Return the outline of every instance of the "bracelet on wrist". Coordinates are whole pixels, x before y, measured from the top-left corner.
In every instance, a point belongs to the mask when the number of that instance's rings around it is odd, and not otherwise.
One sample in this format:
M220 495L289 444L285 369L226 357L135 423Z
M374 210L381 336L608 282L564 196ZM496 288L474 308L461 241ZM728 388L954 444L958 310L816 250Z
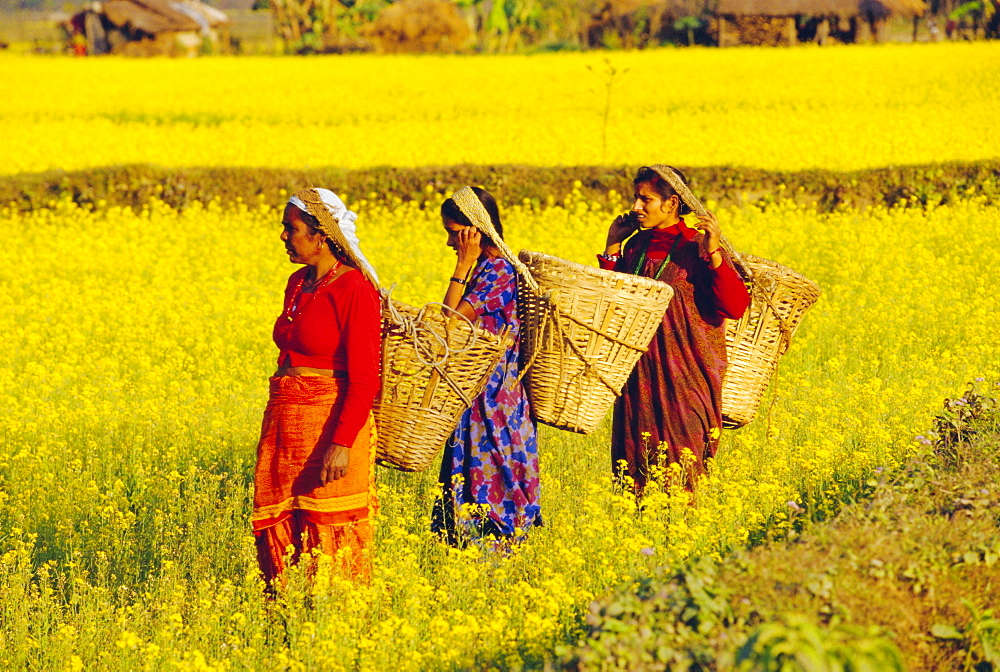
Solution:
M467 281L463 279L461 279L457 277L451 277L449 281L454 282L462 285L466 285Z

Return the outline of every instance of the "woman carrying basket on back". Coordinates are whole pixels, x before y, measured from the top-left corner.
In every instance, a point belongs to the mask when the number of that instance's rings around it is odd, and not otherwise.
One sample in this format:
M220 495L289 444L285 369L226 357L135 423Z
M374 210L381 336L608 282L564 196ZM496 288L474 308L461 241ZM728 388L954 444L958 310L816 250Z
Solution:
M670 166L641 167L633 181L634 200L631 212L617 217L609 228L604 252L597 257L603 269L650 277L670 284L676 293L655 336L634 369L614 407L611 451L613 468L621 476L630 477L638 493L646 486L651 466L682 463L686 449L694 455L686 485L692 487L696 476L704 472L705 459L715 456L721 431L721 389L726 365L725 320L741 318L751 299L727 252L722 247L720 226L712 212L699 217L698 229L688 227L681 216L691 212L670 181L685 182L683 174Z
M380 386L381 305L377 276L359 248L354 222L356 217L333 192L325 189L302 189L289 200L283 214L281 239L291 262L305 265L290 275L284 295L284 309L274 324L273 339L279 350L277 371L270 380L270 396L264 415L257 453L252 521L260 569L272 590L285 568L287 553L293 562L315 549L325 556L337 558L336 566L363 580L368 575L373 516L377 507L374 485L375 429L371 410Z
M465 187L441 204L441 217L448 236L447 245L457 253L456 267L442 303L494 334L508 329L514 341L490 377L486 387L463 416L445 448L439 479L443 495L434 508L432 528L454 546L468 540L493 538L501 542L519 541L530 526L541 524L539 504L539 475L536 428L524 390L519 381L517 296L518 288L516 271L485 232L501 240L503 231L496 200L484 189Z

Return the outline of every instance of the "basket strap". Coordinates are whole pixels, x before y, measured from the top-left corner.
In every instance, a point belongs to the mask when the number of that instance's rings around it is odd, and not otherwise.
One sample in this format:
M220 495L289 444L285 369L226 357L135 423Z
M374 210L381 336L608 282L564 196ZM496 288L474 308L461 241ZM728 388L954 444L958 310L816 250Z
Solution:
M534 294L539 294L539 287L529 270L518 258L500 236L493 225L488 213L471 187L466 186L455 192L451 197L463 214L467 216L474 226L489 238L493 245L497 247L501 253L515 268L522 277L525 283Z
M421 363L426 366L434 367L445 362L453 351L445 339L424 325L423 317L426 306L419 311L416 317L411 317L400 312L395 306L391 298L391 294L395 287L394 283L388 290L382 290L383 308L383 315L392 323L401 328L414 344L414 354ZM473 340L471 346L475 344L476 334L473 330Z

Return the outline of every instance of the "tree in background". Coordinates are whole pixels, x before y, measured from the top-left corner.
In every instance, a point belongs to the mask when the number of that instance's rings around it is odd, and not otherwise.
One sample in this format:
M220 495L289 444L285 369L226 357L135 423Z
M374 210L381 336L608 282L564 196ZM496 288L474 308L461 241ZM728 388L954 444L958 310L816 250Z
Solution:
M551 44L579 48L582 44L581 17L585 16L589 0L575 2L568 0L456 0L456 4L464 11L475 34L479 50L490 53L510 53L530 47Z
M381 10L391 3L386 0L289 0L269 0L269 5L274 17L276 29L286 45L286 50L293 53L326 53L365 50L371 47L363 36L363 28L372 23Z
M976 39L982 30L982 36L988 39L995 39L1000 37L1000 0L973 0L960 3L948 13L948 19L957 23L959 37L967 39Z

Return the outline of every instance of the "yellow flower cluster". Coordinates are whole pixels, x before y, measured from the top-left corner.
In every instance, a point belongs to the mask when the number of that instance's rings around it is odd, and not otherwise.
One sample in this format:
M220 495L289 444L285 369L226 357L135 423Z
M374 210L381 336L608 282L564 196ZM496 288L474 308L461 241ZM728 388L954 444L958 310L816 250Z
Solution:
M698 554L721 555L769 527L781 529L803 508L821 514L906 458L942 397L957 394L973 376L1000 377L996 340L999 208L972 199L936 209L880 208L823 214L791 202L720 210L722 228L738 249L778 261L819 282L825 294L806 316L757 422L723 436L721 453L697 491L696 505L676 486L646 500L642 511L610 481L608 426L587 437L542 428L540 439L544 527L530 531L527 542L508 556L477 549L449 550L428 532L435 473L378 472L382 512L377 524L372 584L360 587L333 575L311 584L293 571L286 600L263 601L249 526L250 476L267 382L276 354L269 335L290 266L278 241L280 212L256 203L224 208L215 202L178 211L154 201L140 211L102 206L90 211L62 201L28 214L0 210L0 360L0 614L0 667L59 669L399 669L509 667L539 661L558 644L576 636L587 601L652 566ZM432 193L425 203L369 200L350 194L364 248L386 284L398 283L396 296L413 304L441 298L453 264L436 210L444 195ZM509 243L590 264L613 215L626 206L615 193L603 207L574 192L558 203L512 205L503 212ZM230 68L221 59L201 65L107 61L72 65L97 71L151 68ZM301 80L278 79L304 120L323 113L302 104ZM839 52L801 51L810 58L843 59ZM881 58L902 50L863 51Z
M0 174L140 163L177 167L201 166L350 167L474 164L599 165L643 164L668 158L675 166L742 165L775 169L856 169L868 167L994 158L1000 154L995 112L1000 106L1000 44L982 43L867 45L841 49L664 49L615 54L609 113L605 127L606 68L599 53L522 55L487 58L464 56L344 56L317 58L207 58L187 60L46 59L0 54L5 95L0 100Z

